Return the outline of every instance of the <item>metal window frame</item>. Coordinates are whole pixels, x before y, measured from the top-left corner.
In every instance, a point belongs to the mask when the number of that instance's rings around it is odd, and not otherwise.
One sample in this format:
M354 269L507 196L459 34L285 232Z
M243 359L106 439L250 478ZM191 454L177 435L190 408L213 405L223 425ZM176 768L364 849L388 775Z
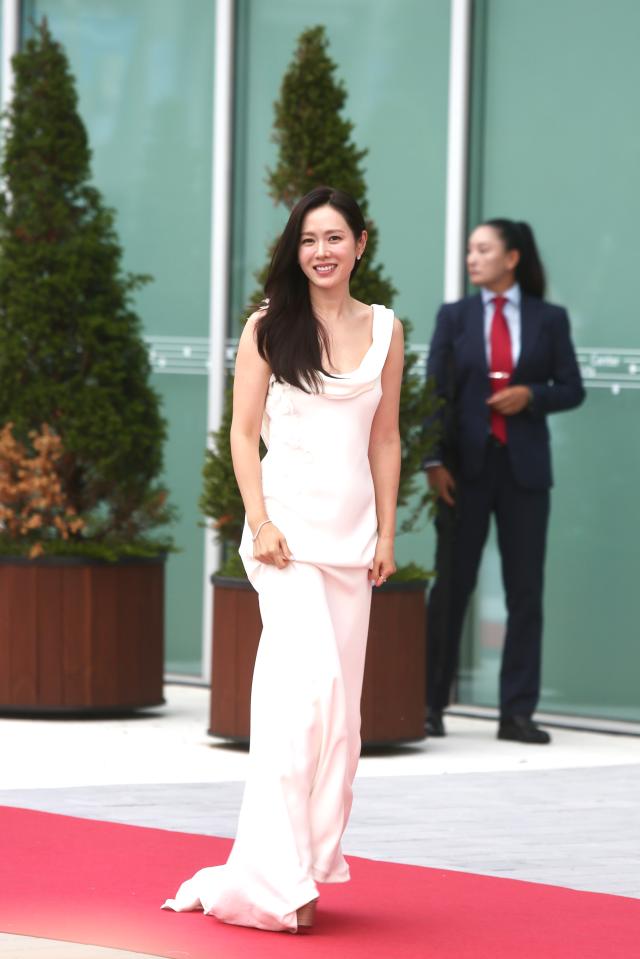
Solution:
M13 70L11 62L12 56L19 51L20 37L21 5L20 0L2 0L2 40L0 56L1 84L1 91L0 104L3 111L7 108L12 96L13 88Z
M207 414L207 438L210 446L210 433L218 429L223 415L225 376L225 355L229 308L230 270L231 201L232 191L234 89L234 64L236 5L234 0L216 0L213 89L211 231L209 338L210 356L208 379ZM204 559L202 651L202 678L209 683L211 676L211 657L213 613L213 593L209 579L220 560L220 549L211 530L205 530Z
M470 66L473 4L471 0L451 0L447 160L445 231L444 301L458 300L465 292L464 254L466 247L468 179L468 152L470 109Z

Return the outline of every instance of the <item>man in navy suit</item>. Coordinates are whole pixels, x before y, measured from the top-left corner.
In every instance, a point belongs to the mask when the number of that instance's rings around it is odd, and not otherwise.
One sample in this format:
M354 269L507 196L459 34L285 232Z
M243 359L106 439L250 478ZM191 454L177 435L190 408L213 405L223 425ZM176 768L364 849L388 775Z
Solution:
M441 525L444 513L454 510L453 539L448 570L439 569L429 604L428 691L427 733L436 736L445 736L443 716L457 668L461 633L467 606L475 584L492 513L495 517L508 615L500 676L500 738L530 743L550 743L550 736L532 720L540 692L543 609L543 578L552 473L547 415L579 406L585 395L573 345L566 310L544 301L545 274L528 224L498 218L476 227L469 240L467 267L471 280L481 293L441 307L431 343L427 373L435 378L438 391L452 407L452 434L424 460L429 483L438 493ZM450 454L456 465L454 474L448 466ZM438 555L447 554L439 543Z

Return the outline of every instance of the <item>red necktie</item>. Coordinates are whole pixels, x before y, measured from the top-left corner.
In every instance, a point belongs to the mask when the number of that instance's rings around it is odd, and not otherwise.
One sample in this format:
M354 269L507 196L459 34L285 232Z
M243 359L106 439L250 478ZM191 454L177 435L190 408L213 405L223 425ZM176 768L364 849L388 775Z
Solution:
M490 381L492 394L496 393L509 385L513 367L510 333L503 309L507 301L506 297L498 296L493 299L495 306L490 335L490 353L491 357L490 372ZM507 428L505 416L496 412L492 408L490 418L491 434L505 445L507 441Z

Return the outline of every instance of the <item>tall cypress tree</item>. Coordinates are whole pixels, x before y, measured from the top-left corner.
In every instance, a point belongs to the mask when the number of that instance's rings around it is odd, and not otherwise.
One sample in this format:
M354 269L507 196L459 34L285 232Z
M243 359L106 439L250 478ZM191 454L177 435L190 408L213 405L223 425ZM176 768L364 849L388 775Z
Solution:
M378 230L370 216L363 162L369 150L358 149L352 139L353 123L341 115L347 99L345 85L336 77L337 67L328 54L328 41L324 26L317 26L302 32L292 61L283 78L279 100L274 104L275 116L273 138L279 149L278 163L268 174L267 181L270 195L276 204L283 204L290 210L299 199L316 186L329 185L347 192L357 200L367 224L368 238L366 253L351 284L351 294L364 302L391 305L396 291L375 260L378 246Z
M75 86L65 54L43 21L22 52L14 57L15 89L7 115L2 164L4 193L0 201L0 425L11 422L18 439L29 444L29 433L47 423L61 439L63 452L60 469L65 496L76 512L89 520L86 531L93 541L132 543L148 529L167 520L163 491L157 488L166 430L158 396L149 383L150 367L139 319L132 307L132 293L149 278L122 272L122 253L114 228L114 216L90 181L90 152L86 131L78 113Z
M293 59L283 78L279 98L274 106L275 116L273 138L278 147L277 163L267 176L269 194L274 202L291 209L300 198L316 186L329 185L349 193L357 200L367 223L368 239L366 253L351 284L352 295L366 303L377 303L392 307L396 290L377 261L378 231L370 216L363 165L367 150L358 149L352 138L353 124L341 114L347 99L346 86L336 77L337 67L328 54L328 41L324 26L316 26L301 33ZM402 458L399 505L414 504L405 528L409 528L429 499L424 483L418 484L417 477L426 443L433 440L423 432L423 423L433 412L437 401L431 386L427 390L416 367L418 355L407 350L401 395L400 422ZM242 509L240 499L221 498L222 479L231 475L230 453L226 429L229 419L227 412L223 426L214 436L214 449L207 452L204 471L205 486L201 506L206 515L215 518L217 535L224 542L236 542L240 525L232 512L235 505ZM260 303L271 255L257 277L259 286L250 301ZM410 338L411 324L403 319L406 341Z
M329 185L349 193L357 200L367 224L368 239L366 252L351 285L352 296L366 303L377 303L392 307L396 291L377 260L378 230L370 215L363 164L368 151L357 147L352 138L353 123L341 115L347 100L346 87L337 77L337 67L328 54L328 40L324 26L315 26L302 33L292 62L283 78L279 100L275 103L274 141L279 149L278 162L268 175L269 192L274 201L290 208L304 195L318 185ZM423 481L418 485L417 476L428 437L423 432L423 423L432 412L437 401L431 387L426 389L416 368L418 356L407 349L401 394L400 423L402 462L398 501L403 507L419 493L408 526L429 500ZM412 327L408 320L403 319L405 342L409 342ZM266 278L268 264L260 274L261 281Z

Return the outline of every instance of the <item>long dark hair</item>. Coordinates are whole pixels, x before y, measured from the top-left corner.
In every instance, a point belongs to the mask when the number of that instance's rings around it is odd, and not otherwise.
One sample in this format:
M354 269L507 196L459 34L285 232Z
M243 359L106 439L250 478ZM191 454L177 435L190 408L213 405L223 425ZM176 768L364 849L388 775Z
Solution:
M532 229L527 223L522 221L518 222L504 218L497 218L484 221L483 225L491 227L497 231L504 243L507 250L516 250L521 254L515 272L516 279L524 293L541 299L544 297L546 286L545 271L537 247Z
M309 291L309 282L299 265L298 258L301 230L307 212L327 204L343 215L357 242L366 228L363 215L356 201L348 194L327 186L320 186L307 193L294 207L275 248L265 285L265 295L268 301L265 312L256 324L258 353L269 363L276 380L287 382L307 392L318 389L320 381L319 373L327 373L322 364L322 349L329 356L329 345L326 332L313 312ZM351 276L357 271L360 262L356 259Z

